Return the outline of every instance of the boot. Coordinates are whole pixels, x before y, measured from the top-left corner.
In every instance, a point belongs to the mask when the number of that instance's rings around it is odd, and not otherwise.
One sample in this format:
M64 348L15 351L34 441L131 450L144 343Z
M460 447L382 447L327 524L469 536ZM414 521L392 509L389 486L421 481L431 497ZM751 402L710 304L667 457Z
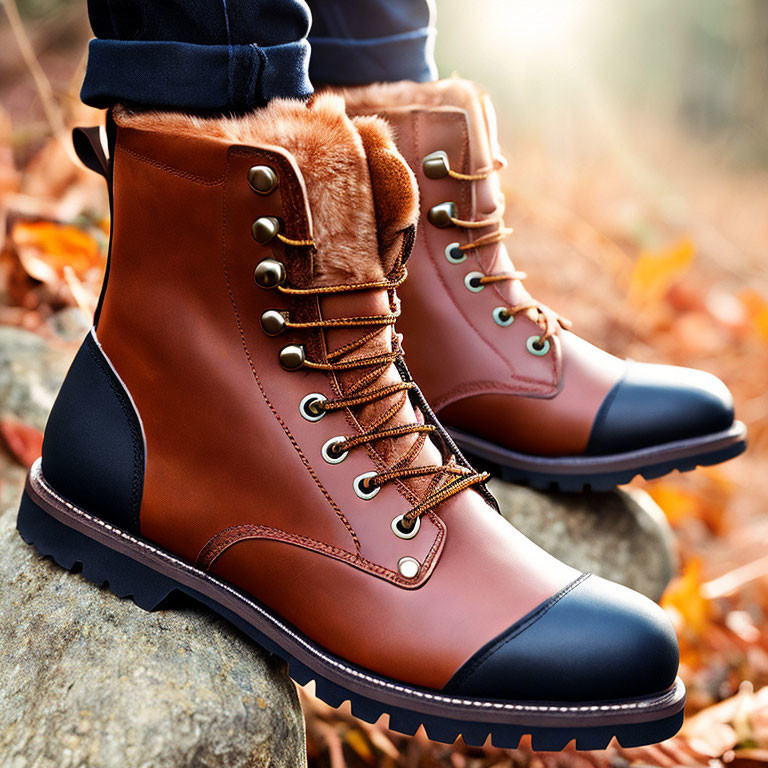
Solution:
M108 174L114 211L110 266L95 328L85 340L61 389L46 429L42 460L30 472L18 519L20 534L68 569L81 562L84 575L151 611L175 593L185 593L222 615L268 650L284 658L298 683L316 680L318 697L335 706L349 698L354 714L371 722L388 712L392 729L411 734L423 723L432 739L482 744L490 733L496 746L515 747L523 734L531 734L536 748L559 749L574 738L580 748L603 748L614 734L627 746L671 737L683 721L684 687L676 677L678 654L674 632L661 608L632 591L562 565L528 541L498 515L481 475L470 467L437 422L403 363L394 324L400 310L396 296L413 243L417 204L416 185L380 118L347 119L341 98L325 94L310 103L279 102L239 119L198 119L176 114L115 112ZM99 167L99 146L78 136L81 155L89 166Z
M733 400L726 386L712 375L689 369L619 360L567 331L570 323L529 295L504 246L503 202L497 173L503 163L498 150L494 111L489 99L471 82L453 78L433 83L393 83L344 90L350 114L380 114L394 126L398 148L417 177L421 200L417 242L409 267L410 279L402 290L403 314L399 326L407 341L407 358L416 378L439 417L466 455L506 479L544 488L608 490L640 474L650 480L677 469L682 471L727 460L746 449L746 427L734 419Z

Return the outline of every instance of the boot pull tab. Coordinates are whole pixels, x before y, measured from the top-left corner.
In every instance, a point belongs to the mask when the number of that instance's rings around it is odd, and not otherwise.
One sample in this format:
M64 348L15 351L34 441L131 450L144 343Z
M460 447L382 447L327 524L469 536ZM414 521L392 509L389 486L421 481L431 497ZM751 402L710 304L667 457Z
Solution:
M101 175L109 182L111 175L109 159L104 149L101 138L101 130L99 126L92 127L77 127L73 129L72 136L73 145L76 153L81 162L89 169Z

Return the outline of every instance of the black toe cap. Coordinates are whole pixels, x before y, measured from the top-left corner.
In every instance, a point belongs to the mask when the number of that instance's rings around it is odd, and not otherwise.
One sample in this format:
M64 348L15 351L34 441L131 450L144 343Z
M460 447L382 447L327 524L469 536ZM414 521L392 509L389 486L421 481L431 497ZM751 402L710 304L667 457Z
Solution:
M641 697L667 690L674 682L678 671L679 653L675 633L664 611L649 599L627 588L594 576L586 576L529 614L479 651L458 670L444 690L452 694L483 698L513 700L587 702Z
M607 395L596 417L586 452L589 455L605 455L625 452L716 433L729 429L734 421L733 399L727 387L716 377L701 371L679 367L629 362L624 376Z

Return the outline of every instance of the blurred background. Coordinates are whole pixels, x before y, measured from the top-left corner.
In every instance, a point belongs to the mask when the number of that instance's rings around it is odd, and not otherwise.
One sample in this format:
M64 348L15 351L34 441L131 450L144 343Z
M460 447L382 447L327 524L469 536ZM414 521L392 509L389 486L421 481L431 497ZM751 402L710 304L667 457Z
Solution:
M682 673L689 690L689 717L682 735L661 747L587 754L534 755L524 748L514 752L435 745L421 733L409 740L325 707L303 691L311 765L451 766L455 768L491 766L605 764L768 766L768 487L768 1L755 0L438 0L437 56L442 77L455 72L482 84L493 96L508 167L504 173L508 223L516 229L508 245L518 268L526 270L533 293L574 321L577 333L621 356L700 367L723 377L735 394L738 416L748 424L751 444L746 455L722 466L640 484L659 502L675 530L682 574L670 586L662 602L676 624L682 647ZM0 43L0 323L68 344L86 332L104 266L108 210L101 180L78 167L67 146L68 127L100 119L77 101L89 37L85 0L1 0ZM7 452L22 464L37 457L39 430L7 418L0 425Z

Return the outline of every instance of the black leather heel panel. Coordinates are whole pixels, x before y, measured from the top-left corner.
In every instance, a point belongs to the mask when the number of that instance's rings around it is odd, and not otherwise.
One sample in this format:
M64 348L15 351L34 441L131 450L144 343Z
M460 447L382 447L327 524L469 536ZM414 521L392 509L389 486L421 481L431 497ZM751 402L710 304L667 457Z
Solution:
M143 489L144 463L144 445L141 426L133 404L90 333L78 352L66 377L52 410L46 427L42 455L42 472L47 482L55 491L86 511L125 530L139 533L139 512Z

